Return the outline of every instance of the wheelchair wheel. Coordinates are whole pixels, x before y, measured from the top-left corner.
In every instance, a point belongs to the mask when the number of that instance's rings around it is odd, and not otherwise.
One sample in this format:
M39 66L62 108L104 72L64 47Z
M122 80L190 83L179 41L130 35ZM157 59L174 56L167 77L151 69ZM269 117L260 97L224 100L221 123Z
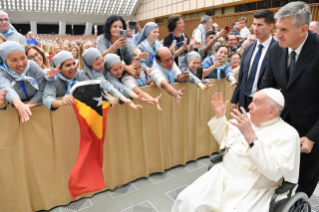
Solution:
M311 212L311 206L308 201L308 198L306 194L301 192L298 192L288 200L284 203L286 204L281 205L282 207L277 208L276 207L274 211L277 212Z

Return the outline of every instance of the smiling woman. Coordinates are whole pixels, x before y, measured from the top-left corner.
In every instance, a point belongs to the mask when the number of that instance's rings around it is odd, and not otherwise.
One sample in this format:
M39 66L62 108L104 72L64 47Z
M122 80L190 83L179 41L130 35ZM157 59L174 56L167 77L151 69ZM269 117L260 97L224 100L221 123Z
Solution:
M6 109L8 104L14 105L18 112L21 117L23 122L28 121L31 114L31 108L37 105L42 105L42 96L45 84L45 81L43 76L43 72L40 68L39 65L32 61L29 61L26 56L24 46L12 41L8 41L0 45L0 56L3 61L0 65L0 90L6 89L6 91L3 102L0 107L3 109ZM27 101L27 104L23 103L22 101Z
M47 79L49 82L46 83L43 95L43 105L52 111L54 111L62 106L72 106L74 98L69 94L71 87L79 81L89 80L87 76L86 78L84 71L80 70L78 72L76 63L71 52L61 51L52 59L55 68L50 68L57 73L56 77L52 80L53 79ZM64 97L60 100L57 100L56 97Z
M49 63L43 50L33 45L27 45L26 47L25 45L25 50L28 60L31 60L37 63L42 70L43 70L50 67Z
M130 40L125 37L120 37L120 32L127 29L126 24L124 20L121 16L113 15L106 20L104 27L104 34L100 35L97 39L96 44L97 42L97 47L102 54L103 57L108 54L112 53L118 55L122 61L123 61L126 56L131 54L135 55L137 59L143 59L149 55L146 53L142 53ZM124 66L125 71L132 75L135 72L133 68L129 66Z

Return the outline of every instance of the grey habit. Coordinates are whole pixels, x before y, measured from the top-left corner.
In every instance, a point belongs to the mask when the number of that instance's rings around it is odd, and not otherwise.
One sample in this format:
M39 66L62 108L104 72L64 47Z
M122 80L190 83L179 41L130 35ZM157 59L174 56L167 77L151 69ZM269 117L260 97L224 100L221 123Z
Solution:
M83 70L89 79L94 80L94 79L99 80L101 80L101 87L105 93L109 93L117 99L124 95L118 91L113 85L113 84L106 80L103 74L103 72L99 72L93 73L92 68L90 68L94 62L98 57L102 56L98 49L94 48L89 48L91 49L86 50L82 56L83 66Z
M125 97L130 98L129 95L130 91L131 92L133 91L127 87L120 82L120 79L117 78L111 75L111 74L109 71L113 65L119 62L121 62L121 60L119 56L115 54L108 54L104 57L105 63L106 61L105 66L104 74L105 78L113 84L115 88L119 90Z
M139 48L141 52L145 52L150 54L151 55L145 47L140 43L145 40L150 33L154 28L158 27L158 25L157 24L153 22L148 22L144 27L139 38L139 39L136 44L138 48ZM152 56L149 56L141 60L141 64L144 71L145 69L145 68L149 67L152 68L151 61ZM149 48L155 49L155 53L157 49L156 48L155 41L154 44ZM156 42L158 43L159 47L162 47L162 44L157 41ZM145 73L145 76L148 77L147 73Z
M11 104L13 99L18 98L22 101L31 101L38 105L42 105L42 98L43 92L46 82L44 78L43 72L41 68L33 61L29 61L30 66L30 70L25 75L31 77L36 80L38 84L39 90L35 89L30 83L26 82L24 83L26 92L24 92L23 88L18 81L13 87L12 83L15 79L6 72L5 67L0 66L0 90L6 89L6 93L4 97L7 103ZM0 53L1 61L5 62L7 57L11 52L16 51L25 51L24 46L16 42L10 41L0 44ZM6 110L6 107L2 109Z
M201 57L197 52L193 51L191 52L190 52L185 56L180 65L181 67L185 67L186 70L185 71L189 72L189 77L187 81L188 82L189 82L196 85L200 82L202 81L196 77L196 71L195 73L189 68L188 64L191 60L195 58L200 58L201 60Z
M58 109L59 108L52 108L51 106L53 101L55 101L57 97L63 97L65 94L67 90L67 82L57 77L54 81L47 82L44 89L43 98L43 102L44 106L48 108L49 110L54 111ZM73 59L72 53L64 51L60 51L52 60L55 66L57 66L61 64L65 61L69 59ZM80 70L77 70L77 74L75 78L76 81L82 81L89 80L84 71Z

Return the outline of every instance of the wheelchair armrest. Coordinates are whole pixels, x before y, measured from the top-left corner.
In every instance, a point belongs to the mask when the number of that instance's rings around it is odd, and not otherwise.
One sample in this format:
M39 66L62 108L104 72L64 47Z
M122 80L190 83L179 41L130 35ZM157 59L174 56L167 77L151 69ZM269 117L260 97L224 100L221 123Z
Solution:
M215 164L221 162L222 162L224 153L225 153L225 150L220 151L222 152L215 152L211 155L210 159L211 163Z
M298 184L295 184L285 181L281 186L276 189L275 188L275 193L277 194L281 194L293 189L294 189L294 187Z

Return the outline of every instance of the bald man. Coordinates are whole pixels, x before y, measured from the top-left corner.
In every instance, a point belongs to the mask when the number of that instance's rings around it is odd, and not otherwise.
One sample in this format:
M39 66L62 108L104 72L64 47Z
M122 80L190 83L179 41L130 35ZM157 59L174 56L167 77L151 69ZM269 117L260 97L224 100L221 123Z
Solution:
M310 22L309 29L311 31L314 33L315 33L319 34L319 22L315 21L311 21L313 22Z
M17 42L23 45L27 45L26 38L22 35L16 31L16 29L10 24L10 20L7 13L3 11L0 10L0 34L4 36L7 40L8 41L12 41Z
M151 81L154 81L157 86L165 90L171 95L175 97L177 105L180 105L181 98L185 89L177 90L172 86L170 84L175 82L176 81L180 83L185 82L186 82L189 76L189 72L182 72L175 63L174 60L174 56L173 51L166 47L160 47L156 52L156 60L153 64L151 74Z

